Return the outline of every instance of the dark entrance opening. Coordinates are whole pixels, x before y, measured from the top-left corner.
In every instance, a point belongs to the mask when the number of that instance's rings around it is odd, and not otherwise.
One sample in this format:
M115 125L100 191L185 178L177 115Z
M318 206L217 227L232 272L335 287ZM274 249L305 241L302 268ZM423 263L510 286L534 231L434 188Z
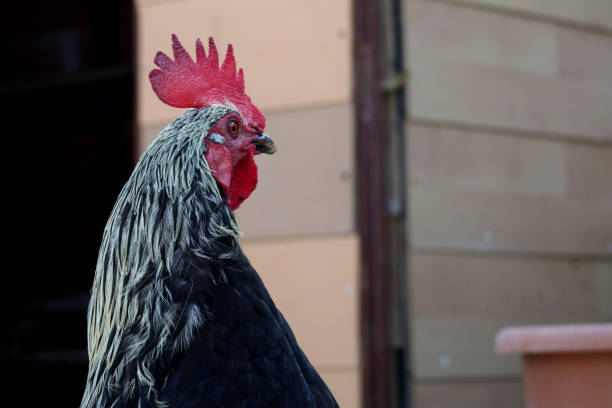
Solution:
M131 1L113 0L104 2L76 0L55 1L10 1L3 12L0 75L0 92L2 103L3 232L4 236L1 308L3 325L0 347L0 363L5 373L4 388L15 396L18 406L79 406L87 373L86 310L99 246L104 226L116 198L132 169L135 121L134 76L133 5Z

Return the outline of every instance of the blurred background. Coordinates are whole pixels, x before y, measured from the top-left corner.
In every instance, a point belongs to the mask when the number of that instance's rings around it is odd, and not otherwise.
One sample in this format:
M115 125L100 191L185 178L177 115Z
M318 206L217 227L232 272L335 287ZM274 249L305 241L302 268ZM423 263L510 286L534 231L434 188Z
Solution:
M85 314L102 230L116 198L137 159L165 125L183 112L159 102L147 81L157 50L171 54L170 34L174 32L193 55L195 38L213 36L223 56L228 42L234 44L238 65L244 68L247 92L266 116L266 131L278 143L278 154L259 159L259 188L236 213L244 236L242 244L305 351L344 407L522 407L523 402L520 357L495 355L492 344L498 329L511 325L612 321L612 3L608 0L364 0L256 1L150 0L97 2L65 0L58 2L10 2L3 14L4 47L0 81L3 108L3 144L7 241L0 359L11 380L4 384L28 406L45 401L60 406L78 406L84 387L87 363ZM381 139L376 137L388 159L379 181L387 186L383 219L389 252L381 277L388 291L378 299L389 319L372 333L384 340L389 402L381 405L368 395L371 366L367 358L371 344L363 338L369 316L368 256L379 248L363 244L367 225L381 220L358 215L371 197L362 194L364 152L358 124L370 114L361 101L360 36L365 4L379 11L378 49L372 51L381 67L380 84Z

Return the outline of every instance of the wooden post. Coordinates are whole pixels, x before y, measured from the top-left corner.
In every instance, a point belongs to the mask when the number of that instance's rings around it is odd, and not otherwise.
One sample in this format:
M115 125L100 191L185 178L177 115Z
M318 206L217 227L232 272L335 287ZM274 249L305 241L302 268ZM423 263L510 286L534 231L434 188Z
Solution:
M357 224L361 242L360 261L360 322L362 377L362 408L390 408L390 376L388 290L389 275L388 256L386 165L385 161L387 116L382 88L384 69L384 48L382 26L383 3L378 0L354 0L353 8L354 46L353 50L356 145L357 191Z

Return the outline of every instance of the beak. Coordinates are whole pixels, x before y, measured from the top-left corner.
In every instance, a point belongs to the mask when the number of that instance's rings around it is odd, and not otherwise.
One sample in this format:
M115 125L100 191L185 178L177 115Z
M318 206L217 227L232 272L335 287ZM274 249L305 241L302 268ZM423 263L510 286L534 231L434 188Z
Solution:
M267 135L264 133L258 137L251 142L252 144L256 146L256 151L259 153L274 154L277 150L274 141Z

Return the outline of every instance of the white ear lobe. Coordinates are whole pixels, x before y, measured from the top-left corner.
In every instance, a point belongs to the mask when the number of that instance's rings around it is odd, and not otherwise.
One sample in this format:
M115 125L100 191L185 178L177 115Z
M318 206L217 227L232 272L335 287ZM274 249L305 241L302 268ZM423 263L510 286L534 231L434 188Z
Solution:
M226 139L221 135L220 134L215 132L212 132L207 134L206 138L212 142L217 144L219 145L223 145L226 143Z

